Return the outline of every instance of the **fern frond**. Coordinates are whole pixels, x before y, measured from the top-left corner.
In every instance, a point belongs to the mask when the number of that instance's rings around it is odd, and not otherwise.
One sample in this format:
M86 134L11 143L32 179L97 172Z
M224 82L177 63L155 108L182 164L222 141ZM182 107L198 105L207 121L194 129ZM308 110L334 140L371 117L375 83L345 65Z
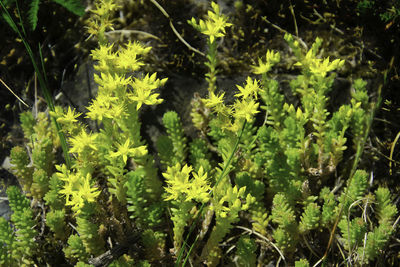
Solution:
M85 9L80 0L53 0L53 1L62 6L68 10L76 15L81 16L83 16L85 13Z
M37 25L38 19L38 12L39 8L40 0L32 0L30 4L30 6L28 12L28 20L31 30L35 30Z

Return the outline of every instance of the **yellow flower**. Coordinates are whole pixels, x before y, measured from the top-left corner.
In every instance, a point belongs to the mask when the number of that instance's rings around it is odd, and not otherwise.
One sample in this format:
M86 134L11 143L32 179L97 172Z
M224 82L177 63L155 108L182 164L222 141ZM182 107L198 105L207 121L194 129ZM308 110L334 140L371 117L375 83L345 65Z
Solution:
M255 115L256 114L260 111L256 110L258 109L259 103L256 103L254 99L252 99L248 101L236 101L234 105L235 112L234 114L235 118L239 119L243 118L247 120L247 121L251 121Z
M231 26L232 24L227 22L227 17L220 13L219 5L214 2L211 3L212 10L208 10L208 17L206 21L200 19L198 24L194 18L187 22L191 25L197 30L204 34L209 36L210 40L210 44L211 43L215 42L215 38L222 37L225 35L225 28Z
M122 156L122 158L125 164L126 164L128 156L135 157L143 156L147 154L147 150L146 146L140 146L135 148L131 147L130 146L130 141L131 140L127 139L124 144L119 144L118 146L118 150L115 152L110 152L110 156L113 157L117 157Z
M71 107L68 107L67 113L64 113L61 117L57 118L57 122L65 124L77 123L77 119L75 119L81 115L79 112L75 113L75 109L73 110L71 110Z
M82 199L87 201L88 202L94 202L97 200L96 199L100 193L100 191L90 185L91 177L90 173L88 173L83 179L81 182L81 185L78 191L79 200L80 199Z
M249 97L253 97L253 95L255 99L257 99L257 95L259 90L260 90L259 85L257 80L253 80L249 77L247 77L246 84L244 88L240 86L236 85L240 92L240 93L234 95L237 97L243 97L243 99L247 99Z
M98 133L92 134L88 134L83 128L81 132L81 133L74 137L70 138L70 139L71 146L70 153L82 153L86 148L90 148L97 151L97 147L95 141L97 137Z
M65 164L61 165L57 165L56 168L58 171L56 174L59 179L64 182L63 188L59 192L65 196L66 205L72 206L72 210L79 214L80 210L83 206L85 201L90 202L95 202L97 197L101 193L95 187L91 187L90 183L91 181L91 176L90 172L85 175L79 172L77 173L71 173L67 168Z
M100 61L105 61L105 62L114 60L116 58L116 54L112 52L113 46L113 44L109 44L111 45L100 45L100 47L95 49L91 51L92 58L95 60Z
M71 206L73 211L78 215L86 202L95 202L100 192L97 188L91 187L90 183L91 179L91 175L89 173L84 177L77 174L74 175L80 178L76 181L66 181L63 188L60 192L61 194L65 195L66 205Z
M137 71L139 68L145 64L142 61L138 56L143 54L147 54L151 49L151 47L146 48L142 45L140 43L136 42L133 43L129 42L124 49L123 49L118 53L118 57L116 61L116 66L120 69L125 73L128 71Z
M325 77L328 72L341 68L344 64L344 60L337 59L331 62L330 63L329 57L325 58L324 60L320 59L315 56L318 45L315 45L314 47L307 52L305 56L301 61L294 64L296 66L300 66L304 69L308 71L312 74L316 76L323 77Z
M187 192L188 192L190 188L189 179L190 172L192 171L192 167L188 166L187 164L181 168L181 166L178 162L174 167L168 167L166 172L162 174L166 180L168 186L165 188L167 195L165 199L166 201L171 200L177 200Z
M99 95L92 102L88 108L89 112L87 112L87 117L93 120L97 120L102 121L104 116L105 117L109 117L107 118L113 117L113 113L110 110L110 109L112 105L117 99L117 97L115 97L99 92Z
M108 112L105 116L109 118L120 118L126 114L125 109L125 107L123 103L117 103L111 106L110 112Z
M97 16L102 17L109 14L114 10L118 9L119 7L116 3L115 5L115 1L111 0L101 0L101 1L95 4L95 8L91 11L97 15Z
M329 56L327 59L326 57L324 61L315 59L315 60L312 65L311 63L310 69L311 73L318 76L325 77L327 73L328 72L329 72L342 67L344 63L344 60L337 59L331 62L329 62Z
M209 193L211 189L207 180L207 174L204 170L202 165L197 173L193 172L192 171L193 179L190 180L190 187L187 193L186 201L190 201L193 199L197 200L196 201L204 203L209 201L210 197Z
M129 78L125 78L124 76L116 74L111 75L113 74L107 73L108 74L101 73L99 77L96 73L94 77L95 82L102 88L99 88L102 94L111 95L120 95L126 92L126 88L131 81L131 79Z
M136 78L131 84L134 93L128 94L128 98L133 101L137 102L137 111L144 104L150 105L154 105L159 104L164 100L162 99L158 99L159 94L151 92L156 88L162 86L167 82L167 78L160 80L156 78L156 73L154 73L150 77L148 73L144 78L140 79Z
M253 73L258 74L263 74L269 72L274 65L280 61L280 53L278 52L274 53L273 51L268 50L266 54L265 61L265 63L260 57L258 60L258 66L253 65L252 67L253 69Z
M218 106L221 104L223 104L224 93L222 93L219 95L215 95L215 93L214 92L210 92L209 97L208 99L204 99L204 100L206 107L211 108Z
M197 173L192 171L192 167L185 164L181 170L181 166L178 162L174 167L168 167L166 172L162 174L165 178L168 186L165 189L167 193L165 199L166 201L171 200L177 200L189 202L193 200L200 202L205 202L209 201L210 197L209 192L211 189L207 180L207 174L201 166ZM194 177L189 180L191 173Z

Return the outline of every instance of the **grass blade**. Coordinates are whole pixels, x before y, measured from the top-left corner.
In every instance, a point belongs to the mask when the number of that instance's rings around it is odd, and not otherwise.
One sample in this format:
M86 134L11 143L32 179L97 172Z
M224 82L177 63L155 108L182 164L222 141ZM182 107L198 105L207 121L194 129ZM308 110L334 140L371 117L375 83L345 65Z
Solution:
M0 5L4 11L3 16L5 16L7 21L12 29L16 30L17 34L21 39L30 58L38 78L39 83L44 97L48 107L50 111L55 111L53 100L49 92L46 80L44 74L39 67L36 62L34 55L30 46L15 23L2 1L0 0ZM68 152L68 148L66 139L64 134L62 131L61 127L53 117L52 119L55 124L59 137L65 160L66 165L69 169L71 166L71 160ZM43 59L42 61L43 70L44 70ZM41 57L41 51L40 54Z

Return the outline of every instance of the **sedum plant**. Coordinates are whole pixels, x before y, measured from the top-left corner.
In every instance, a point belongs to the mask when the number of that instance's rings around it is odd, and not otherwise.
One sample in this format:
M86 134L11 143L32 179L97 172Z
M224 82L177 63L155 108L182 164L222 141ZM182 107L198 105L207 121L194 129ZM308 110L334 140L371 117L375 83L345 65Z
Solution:
M206 57L208 61L205 64L209 70L205 76L208 83L209 84L208 89L210 91L215 91L218 71L217 69L218 65L217 50L218 46L217 42L217 38L225 36L226 29L224 29L233 25L227 21L228 19L225 15L221 13L219 5L212 1L211 6L212 10L208 10L207 17L205 20L201 19L198 21L194 18L193 18L187 22L192 26L198 31L207 36L207 43L208 49Z
M10 186L7 190L7 193L10 206L13 213L11 217L11 221L16 229L15 234L11 225L2 217L0 219L0 225L1 229L0 234L0 240L1 244L0 253L0 264L3 266L28 266L34 264L34 257L37 252L38 246L34 239L37 234L36 223L34 220L34 216L33 211L30 207L30 201L22 194L18 188L14 186Z
M284 37L293 55L300 74L289 83L292 93L298 100L298 104L288 103L272 70L285 57L278 52L268 50L251 69L254 75L238 86L232 100L226 101L224 92L217 87L218 60L217 43L231 24L214 1L204 21L193 19L188 22L208 38L207 68L208 93L204 96L195 95L191 113L193 125L198 131L198 137L187 138L179 115L173 111L167 111L161 119L166 131L155 143L161 164L159 170L149 147L142 138L140 115L145 105L156 105L162 102L156 90L167 82L156 74L141 72L144 58L151 48L134 41L120 46L108 42L105 32L112 27L112 13L119 8L113 0L99 0L95 5L89 24L89 31L98 41L99 46L91 52L97 72L94 78L99 86L97 95L87 107L86 117L97 125L97 131L80 121L81 114L70 108L64 109L58 107L49 115L60 124L67 138L72 162L71 167L56 161L59 144L54 125L49 123L46 115L42 112L35 118L29 113L21 114L21 123L29 149L15 147L11 154L14 170L25 196L15 186L7 190L13 214L11 219L14 228L4 219L0 220L0 262L7 265L65 263L78 266L155 266L168 261L180 266L190 261L193 265L222 266L233 262L241 266L264 265L273 258L283 260L290 266L309 266L325 259L318 250L326 249L337 256L341 253L344 261L356 264L369 264L384 249L395 230L393 226L397 211L387 188L380 186L371 191L367 182L368 172L357 168L359 156L354 160L351 172L342 167L345 150L354 149L359 154L364 144L373 106L369 99L365 82L361 79L354 80L351 100L335 110L329 106L329 95L337 72L344 64L343 60L319 57L322 39L317 38L309 50L304 50L289 33ZM336 173L340 173L346 188L334 189L331 185ZM49 256L48 250L59 253L59 259ZM245 235L240 229L247 229L251 235ZM228 244L237 244L231 249L227 249Z

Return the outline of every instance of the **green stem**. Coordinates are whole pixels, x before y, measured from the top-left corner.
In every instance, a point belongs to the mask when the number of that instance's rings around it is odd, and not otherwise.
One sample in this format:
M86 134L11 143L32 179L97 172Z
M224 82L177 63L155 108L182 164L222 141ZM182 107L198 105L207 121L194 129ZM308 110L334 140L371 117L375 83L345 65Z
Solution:
M214 188L215 188L225 175L225 173L230 165L234 155L237 150L239 143L245 128L246 124L247 121L245 120L242 127L233 149L227 160L222 172L216 181ZM181 248L180 248L177 260L175 264L175 267L179 267L179 263L181 262L183 255L185 245L186 245L191 233L193 232L195 226L200 218L200 214L202 214L202 212L205 206L205 203L203 203L200 208L196 218L194 220L190 227L189 232L186 237ZM184 267L190 255L190 253L195 245L198 238L196 238L194 242L192 244L189 249L189 251L182 265L182 267ZM213 189L211 189L209 193L211 197L213 194Z

